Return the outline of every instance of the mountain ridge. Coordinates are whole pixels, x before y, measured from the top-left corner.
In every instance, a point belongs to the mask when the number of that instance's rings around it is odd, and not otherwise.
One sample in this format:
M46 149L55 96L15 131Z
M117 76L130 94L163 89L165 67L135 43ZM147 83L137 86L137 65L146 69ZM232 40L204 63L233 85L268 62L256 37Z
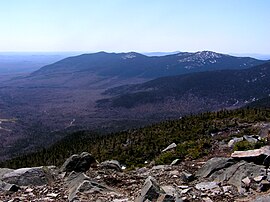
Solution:
M112 98L98 101L98 102L102 107L106 103L111 103L110 106L115 107L124 107L131 108L137 105L155 102L161 102L165 100L165 98L172 97L176 99L180 99L186 95L191 94L201 97L206 97L209 99L218 100L219 102L227 102L229 106L229 101L234 106L251 102L257 99L265 97L270 94L270 83L268 82L270 75L270 64L269 62L262 65L243 70L226 70L203 72L176 76L162 77L140 84L121 86L107 90L105 93L112 96Z
M105 76L135 77L156 78L158 77L175 75L187 73L225 69L244 69L264 63L265 61L247 57L236 57L225 54L217 53L210 51L201 51L193 53L185 52L162 56L147 56L136 52L120 53L108 53L103 51L101 52L93 53L70 57L49 65L45 66L31 74L30 77L65 72L74 73L83 71L86 72L93 72L98 75Z

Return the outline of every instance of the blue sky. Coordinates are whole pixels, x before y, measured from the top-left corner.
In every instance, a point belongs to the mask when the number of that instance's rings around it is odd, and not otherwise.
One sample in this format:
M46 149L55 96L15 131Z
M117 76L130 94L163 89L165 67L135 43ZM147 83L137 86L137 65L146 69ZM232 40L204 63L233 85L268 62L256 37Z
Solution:
M0 52L13 51L19 52L24 51L74 51L93 52L98 51L119 52L136 51L140 52L163 51L190 51L209 50L226 53L249 53L270 54L270 0L264 0L141 0L0 0Z

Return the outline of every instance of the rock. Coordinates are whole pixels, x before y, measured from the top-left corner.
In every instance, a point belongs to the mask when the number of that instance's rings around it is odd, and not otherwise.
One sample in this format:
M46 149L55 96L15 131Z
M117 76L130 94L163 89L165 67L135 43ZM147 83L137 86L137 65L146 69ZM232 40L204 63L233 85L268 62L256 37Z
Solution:
M258 139L257 139L252 136L250 136L244 135L243 138L250 143L254 144L258 142Z
M199 169L195 175L196 177L205 178L209 177L212 173L218 170L222 170L220 169L226 168L234 164L234 162L232 158L224 158L216 157L211 159L204 164L201 169Z
M103 185L94 181L93 181L87 176L83 173L77 173L73 171L70 174L66 179L66 183L68 187L68 194L69 192L68 199L69 201L73 201L78 199L78 193L84 193L82 192L93 193L102 193L115 192L115 190L105 185Z
M168 168L168 166L166 165L156 165L158 166L153 166L151 170L164 170Z
M34 167L30 168L21 168L7 173L2 177L2 181L20 186L26 186L30 185L39 186L43 185L48 184L53 181L53 177L50 172L50 170L46 167Z
M80 154L81 155L75 154L73 155L68 158L64 163L60 169L61 172L73 172L71 171L80 172L85 172L89 169L91 165L96 164L96 161L94 157L90 154L86 152L84 152Z
M180 159L175 159L171 164L171 166L176 165L177 165L181 162Z
M147 200L148 199L149 201L153 201L153 200L157 201L158 197L159 199L160 195L162 195L166 194L164 190L159 186L157 182L153 177L149 176L145 181L145 182L142 189L139 198L138 196L135 202L143 202Z
M251 182L252 181L248 178L250 177L245 177L247 178L242 179L242 182L246 185L244 186L249 187Z
M193 180L194 178L194 176L190 173L186 172L188 171L183 171L181 174L181 179L185 182L189 182Z
M225 169L220 170L213 173L213 174L208 178L217 182L226 182L227 184L235 186L238 190L239 193L244 193L245 191L242 186L242 180L247 177L250 179L256 176L262 175L266 174L266 170L264 166L260 165L257 165L253 163L249 163L244 161L241 161Z
M0 182L0 191L16 192L20 189L19 187L13 184L8 183L1 181Z
M269 190L270 188L270 182L266 181L268 180L264 180L262 181L261 181L259 189L260 189L260 191L264 192Z
M237 142L240 142L244 140L244 138L242 137L238 138L235 138L231 139L228 143L228 147L232 148Z
M205 191L206 190L211 190L219 187L217 183L215 182L203 182L196 184L195 187L197 190Z
M259 176L253 178L255 182L259 182L263 180L265 177L266 176L261 176L263 175Z
M47 194L47 197L55 198L60 194L54 193L51 193Z
M270 200L270 195L265 195L267 196L258 196L251 202L269 202Z
M177 175L175 176L177 176L181 175L180 174L178 170L172 170L174 171L170 171L169 174L173 176Z
M191 188L187 188L185 189L184 189L180 191L181 195L185 194L191 190Z
M232 186L222 186L222 189L224 193L228 192L232 190Z
M258 149L243 151L236 151L231 154L231 157L238 160L242 160L251 161L259 164L263 164L265 159L270 155L270 146L265 146Z
M207 197L201 199L205 202L213 202L213 200L211 198Z
M168 151L177 147L178 146L174 143L170 144L169 146L162 150L162 152L164 152Z
M235 186L238 190L239 193L244 193L247 186L242 187L243 183L242 181L244 178L251 179L258 176L262 176L266 177L266 167L262 165L258 165L252 162L241 161L239 162L236 161L231 158L213 158L206 162L202 168L197 171L196 176L200 178L206 178L210 181L216 181L214 182ZM246 182L247 183L248 182L244 180L244 182ZM248 184L251 183L250 181Z
M2 179L2 177L6 174L11 172L15 170L14 169L4 168L0 168L0 179Z
M122 169L120 163L116 160L107 160L109 161L105 161L100 164L100 167L104 169L104 168L106 169L110 169L120 172L122 172Z
M161 195L158 199L157 201L159 201L159 200L163 202L180 202L180 200L177 193L175 188L172 186L163 186L161 187L165 192L166 194L165 195Z

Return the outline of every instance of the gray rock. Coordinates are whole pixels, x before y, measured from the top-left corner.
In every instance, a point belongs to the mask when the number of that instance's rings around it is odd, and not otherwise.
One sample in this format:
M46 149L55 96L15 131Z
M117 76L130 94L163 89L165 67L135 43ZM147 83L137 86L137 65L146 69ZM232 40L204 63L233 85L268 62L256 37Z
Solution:
M181 174L181 179L185 182L189 182L193 180L194 178L193 174L190 173L186 171L182 171Z
M218 171L214 173L210 176L210 179L215 181L218 182L226 182L226 183L234 186L237 188L239 193L241 193L245 192L245 190L242 186L242 180L247 177L250 179L254 178L253 177L266 174L266 170L264 166L260 165L257 165L253 163L249 163L244 161L241 161L225 169Z
M259 190L264 192L269 190L270 188L270 182L266 180L262 180L259 187Z
M270 200L270 195L267 195L263 196L258 196L251 202L269 202Z
M219 187L217 183L215 182L203 182L196 184L195 187L197 190L205 191L206 190L211 190Z
M0 168L0 179L2 179L2 177L6 174L11 172L15 170L14 169L4 168Z
M228 143L228 147L232 148L237 142L240 142L244 140L244 138L242 137L238 138L235 138L231 139Z
M15 192L19 190L19 187L13 184L8 183L1 181L0 182L0 191Z
M242 179L242 182L247 186L245 187L249 187L251 182L252 181L248 178L250 177L244 177L246 178Z
M224 168L226 168L234 164L234 162L232 158L230 158L216 157L211 159L204 164L201 169L199 169L195 175L197 177L202 178L206 178L210 176L210 175L216 171L220 170Z
M168 151L177 147L178 146L174 143L170 144L169 146L162 150L162 152L164 152Z
M254 144L258 142L258 139L257 139L252 136L250 136L244 135L243 138L250 143Z
M53 177L50 171L47 167L34 167L30 168L21 168L7 173L2 177L2 181L20 186L26 186L30 185L39 186L47 184L53 181Z
M176 159L170 164L173 165L177 165L181 162L180 159Z
M164 190L159 186L157 182L153 177L149 176L146 180L141 191L140 196L134 201L137 202L143 202L147 200L152 201L157 201L157 200L161 195L165 195L166 194Z
M84 152L80 154L81 155L75 154L73 155L68 158L61 167L60 170L62 172L73 172L71 171L80 172L85 172L89 169L91 165L96 164L96 161L94 157L90 154L86 152Z
M109 161L105 161L100 164L100 166L101 168L110 169L120 172L122 172L122 168L120 164L117 160L107 160Z
M77 194L81 192L81 193L85 192L90 193L98 192L101 193L116 192L115 190L105 185L103 185L94 181L93 181L87 176L83 173L77 173L73 171L69 175L66 179L65 182L67 184L69 196L68 194L68 200L70 201L74 201L79 200Z
M270 146L265 146L258 149L243 151L236 151L231 154L231 157L238 160L243 160L255 162L261 164L263 164L265 160L269 155L270 157Z
M263 180L265 177L266 176L260 175L262 176L257 176L253 178L255 182L259 182Z
M256 164L252 162L248 162L241 160L243 161L237 162L230 158L213 158L206 162L203 167L199 170L197 171L196 176L200 178L206 178L210 181L214 181L218 183L222 183L224 185L231 185L235 186L238 190L239 193L244 193L249 186L247 183L245 185L242 180L245 178L248 179L253 179L258 176L264 176L261 178L266 178L267 176L266 175L267 171L265 166ZM255 185L251 187L257 187L260 185L258 184L251 184L250 186ZM248 183L257 183L254 180ZM247 181L244 180L244 182L247 182Z

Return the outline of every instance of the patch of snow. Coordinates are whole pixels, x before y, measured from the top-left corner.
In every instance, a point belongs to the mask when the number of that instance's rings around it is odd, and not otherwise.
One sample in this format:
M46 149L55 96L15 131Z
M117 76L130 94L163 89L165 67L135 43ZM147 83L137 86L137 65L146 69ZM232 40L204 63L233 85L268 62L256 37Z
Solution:
M239 100L238 100L232 105L234 106L238 104L239 102Z
M202 66L206 64L212 64L217 62L216 58L217 59L218 59L222 57L222 54L214 53L216 52L207 51L203 51L201 52L197 52L189 56L182 59L178 60L179 63L183 63L192 62L197 63L196 66Z
M129 53L127 54L123 56L122 55L122 59L131 59L136 57L136 55L132 53Z
M256 82L257 80L257 78L255 78L251 80L253 81L251 82Z

